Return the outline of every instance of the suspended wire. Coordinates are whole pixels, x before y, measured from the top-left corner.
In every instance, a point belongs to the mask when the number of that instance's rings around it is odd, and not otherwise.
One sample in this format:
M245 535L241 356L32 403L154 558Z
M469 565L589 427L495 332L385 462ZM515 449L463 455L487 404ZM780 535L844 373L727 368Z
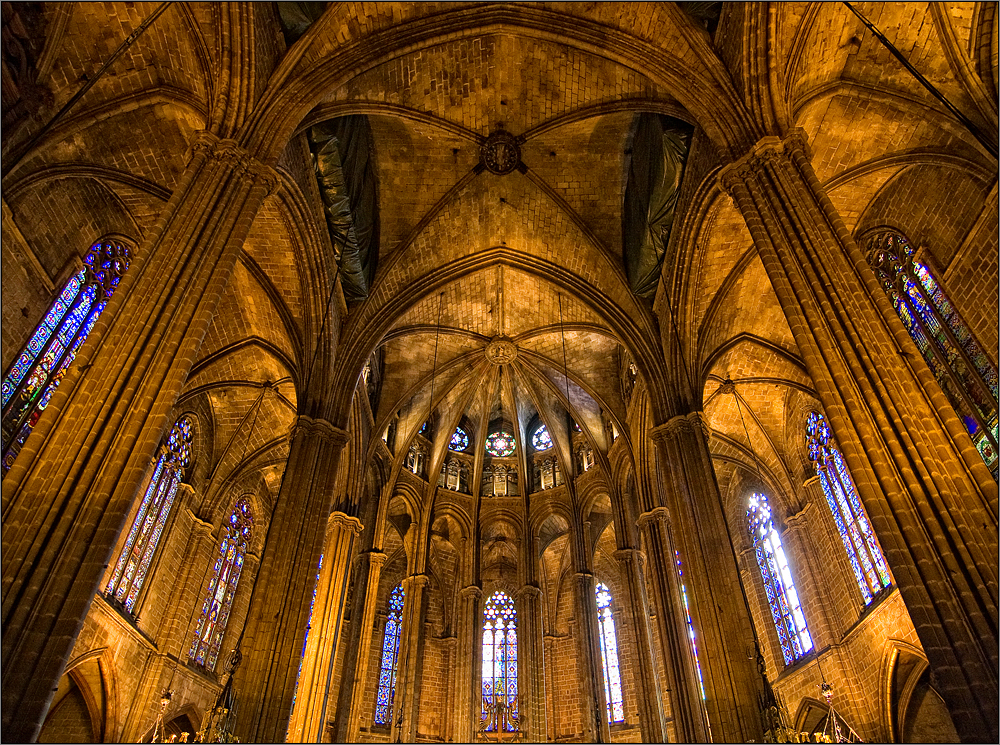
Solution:
M435 337L435 344L433 361L429 403L428 404L428 416L427 420L428 426L428 435L434 434L430 431L431 425L431 419L433 411L434 393L440 331L444 292L442 291L439 296L439 304Z

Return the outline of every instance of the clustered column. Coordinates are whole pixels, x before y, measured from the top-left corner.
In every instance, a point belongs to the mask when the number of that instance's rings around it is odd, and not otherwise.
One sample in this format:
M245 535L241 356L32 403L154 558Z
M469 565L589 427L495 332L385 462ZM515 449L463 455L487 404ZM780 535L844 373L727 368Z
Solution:
M91 343L84 345L3 483L2 686L3 729L6 739L33 741L122 526L168 422L167 417L187 377L258 209L278 181L276 174L230 140L221 140L203 131L195 141L191 158L160 218L91 333Z
M995 739L998 723L997 680L998 569L997 486L892 307L813 170L803 131L795 128L786 138L768 137L721 174L721 182L743 216L871 520L931 666L937 688L946 701L960 735L969 740Z
M546 742L545 691L542 604L542 590L535 585L525 584L518 597L518 621L519 687L521 707L519 712L523 742Z
M457 627L459 632L458 657L456 675L460 693L454 713L455 721L454 731L456 742L472 742L477 732L482 703L482 690L479 684L482 661L482 656L479 644L482 638L480 619L483 590L477 585L470 585L463 588L460 593L460 607Z

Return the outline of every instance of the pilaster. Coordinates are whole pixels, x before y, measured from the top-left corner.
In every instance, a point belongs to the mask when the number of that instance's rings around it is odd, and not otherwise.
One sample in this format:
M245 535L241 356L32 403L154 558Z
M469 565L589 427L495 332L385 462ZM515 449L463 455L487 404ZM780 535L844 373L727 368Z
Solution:
M459 642L456 669L457 688L459 692L458 703L453 713L455 741L460 742L472 742L477 732L479 716L482 710L482 690L480 685L482 660L481 648L482 632L480 621L483 591L478 585L469 585L460 590L460 605L457 629Z
M397 738L402 742L414 742L416 737L419 711L419 697L422 650L424 635L424 592L430 578L424 574L415 574L405 578L402 583L405 596L395 698L395 709L392 730L393 740ZM416 523L410 529L415 530Z
M542 610L542 590L533 584L525 584L518 594L519 692L524 692L520 697L519 716L522 742L546 742L545 671Z
M598 637L598 623L596 611L596 584L593 574L588 571L576 571L574 584L575 616L579 619L577 640L583 728L583 741L588 742L609 742L610 734L604 714L603 688L597 683L603 679Z

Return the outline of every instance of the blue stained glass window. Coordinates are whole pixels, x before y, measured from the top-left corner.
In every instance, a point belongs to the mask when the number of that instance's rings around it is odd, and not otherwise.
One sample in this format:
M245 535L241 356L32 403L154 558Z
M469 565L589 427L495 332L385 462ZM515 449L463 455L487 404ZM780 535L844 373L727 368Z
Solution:
M884 588L892 584L888 568L852 480L823 415L813 411L808 417L806 427L806 441L809 458L814 462L818 476L846 550L858 585L867 604Z
M813 649L813 644L802 611L779 535L773 525L767 496L755 492L749 499L748 521L758 562L786 664L790 664Z
M514 437L511 433L504 431L500 431L489 435L486 440L486 450L491 456L498 457L505 457L511 455L514 451L516 446Z
M536 451L542 451L552 447L552 439L545 425L541 424L535 431L531 439L532 445Z
M189 659L209 669L215 668L240 577L248 542L252 536L253 526L253 513L247 498L243 497L238 501L222 531L222 539L205 600L203 604L194 639L189 654Z
M452 450L461 452L466 450L469 445L469 438L466 432L461 427L457 427L450 440L449 447Z
M174 425L164 445L117 562L110 582L106 588L106 593L129 612L134 612L135 603L143 584L182 478L191 458L192 423L188 417L182 417Z
M514 602L504 591L498 591L489 597L484 609L482 683L484 705L503 701L516 719L518 702L517 673L517 622ZM490 720L485 731L496 731L496 720ZM505 721L505 731L515 731L514 726L509 719Z
M872 235L867 242L868 260L903 323L968 432L978 452L996 477L1000 471L998 452L1000 425L998 421L998 371L979 345L926 265L914 259L914 251L905 237L895 231L881 231Z
M683 580L683 570L682 563L680 559L679 552L675 551L678 574L681 580L680 585L683 603L685 611L689 637L693 653L696 672L698 678L700 691L702 699L706 701L702 672L699 659L697 641L691 616L688 598Z
M607 706L608 723L619 723L625 720L614 617L611 609L612 597L608 587L603 583L598 583L596 590L596 599L598 614L600 646L601 650L604 676L605 699Z
M388 611L383 638L381 663L374 720L376 724L392 725L394 695L400 643L403 610L405 601L405 593L400 583L393 590L389 598Z
M2 459L0 466L4 474L10 469L25 442L106 304L131 261L131 252L125 244L111 240L95 243L84 258L84 267L72 276L37 328L5 377L2 384Z

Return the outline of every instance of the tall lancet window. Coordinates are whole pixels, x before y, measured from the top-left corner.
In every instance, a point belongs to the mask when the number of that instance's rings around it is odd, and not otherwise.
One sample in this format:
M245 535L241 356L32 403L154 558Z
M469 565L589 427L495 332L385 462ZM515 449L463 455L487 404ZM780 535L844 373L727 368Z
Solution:
M248 542L252 536L253 526L253 514L247 498L243 497L238 501L223 530L218 556L213 567L213 573L202 609L189 657L192 661L209 669L214 669L228 622L233 600L241 574Z
M174 425L161 452L106 591L108 595L130 612L134 612L135 601L143 585L159 540L180 484L191 457L192 424L188 417L182 417Z
M971 437L982 458L996 477L998 472L998 371L979 345L925 264L914 259L914 251L905 237L893 231L882 231L871 236L867 242L868 259L900 318Z
M749 498L748 522L765 588L781 645L785 663L790 664L813 649L813 644L804 618L779 535L773 525L767 496L756 492Z
M125 244L114 240L105 240L94 244L84 258L84 266L72 276L43 319L3 380L2 387L2 472L6 474L93 327L131 262L131 251Z
M486 602L484 613L482 680L484 707L503 702L511 715L504 720L505 731L514 731L513 719L517 717L517 620L514 602L504 591L496 591ZM496 721L491 717L485 731L496 731Z
M402 618L405 596L402 585L398 584L390 594L388 612L383 639L381 664L374 720L376 724L391 725L400 641Z
M883 589L892 584L888 568L846 465L833 439L824 415L814 412L808 416L806 427L808 453L810 458L815 464L820 483L825 494L854 572L858 585L867 604Z
M603 663L605 698L607 706L607 715L609 723L625 722L615 624L612 611L612 596L607 586L603 583L598 583L596 590L596 599L598 614L600 645Z

